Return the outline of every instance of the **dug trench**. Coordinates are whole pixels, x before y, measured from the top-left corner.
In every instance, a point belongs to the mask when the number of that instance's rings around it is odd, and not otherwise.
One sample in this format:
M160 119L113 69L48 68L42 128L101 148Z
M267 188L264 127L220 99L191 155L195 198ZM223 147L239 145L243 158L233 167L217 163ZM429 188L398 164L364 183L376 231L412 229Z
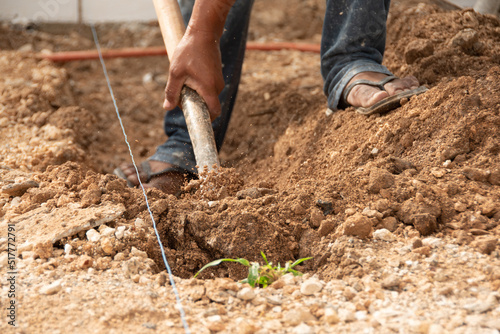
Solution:
M274 264L312 256L299 270L317 274L323 279L362 277L375 268L360 263L356 253L360 243L369 242L381 230L397 239L410 240L426 237L451 238L461 245L470 245L486 255L495 256L500 232L500 21L468 10L448 12L428 2L413 5L395 1L391 9L385 65L397 75L413 75L430 88L426 93L403 102L404 106L385 115L361 116L350 110L328 111L322 89L318 55L293 51L247 52L239 96L221 156L225 167L232 168L208 198L194 188L177 197L149 189L147 193L167 257L176 277L189 278L205 264L217 258L243 258L259 262L262 250ZM103 237L106 242L91 242L83 229L76 229L52 243L27 243L25 255L44 258L60 255L65 244L71 244L74 254L90 256L96 269L103 270L113 267L113 259L120 252L129 257L131 245L145 251L156 263L155 271L165 268L141 190L129 188L110 172L129 157L98 62L88 61L59 65L34 57L37 52L94 48L83 27L75 27L69 38L41 31L18 31L4 24L0 31L1 53L0 176L3 184L0 211L3 222L35 220L35 228L68 229L64 224L44 216L48 212L91 215L92 210L112 206L117 214L105 224L110 228L126 227L122 239ZM120 59L106 61L135 158L141 160L152 154L155 147L163 141L161 102L168 64L164 57ZM100 26L99 34L105 47L162 45L158 28L152 25ZM263 4L258 2L250 37L263 39L272 26L282 26L287 17L272 17L258 10ZM245 274L237 264L224 264L203 272L200 278L227 277L240 280ZM317 43L322 25L318 24L296 37L296 29L283 28L277 36ZM289 10L304 11L316 19L322 5L318 2L292 5ZM416 247L414 257L425 257L429 250ZM89 224L96 224L102 211ZM105 225L98 230L104 235Z

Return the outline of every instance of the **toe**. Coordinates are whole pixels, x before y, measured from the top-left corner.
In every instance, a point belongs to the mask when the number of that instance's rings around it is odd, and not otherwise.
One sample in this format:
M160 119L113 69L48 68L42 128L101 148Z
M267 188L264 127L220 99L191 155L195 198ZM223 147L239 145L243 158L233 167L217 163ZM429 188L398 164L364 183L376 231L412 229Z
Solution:
M390 82L385 85L385 89L389 94L391 96L407 90L414 89L419 87L419 83L417 79L413 76L409 76L402 79L398 79Z
M133 164L125 163L123 163L118 167L122 170L126 177L128 181L135 185L138 185L139 183L136 170Z
M382 91L375 87L363 85L360 85L353 88L346 101L351 105L355 107L369 107L388 96L388 92Z

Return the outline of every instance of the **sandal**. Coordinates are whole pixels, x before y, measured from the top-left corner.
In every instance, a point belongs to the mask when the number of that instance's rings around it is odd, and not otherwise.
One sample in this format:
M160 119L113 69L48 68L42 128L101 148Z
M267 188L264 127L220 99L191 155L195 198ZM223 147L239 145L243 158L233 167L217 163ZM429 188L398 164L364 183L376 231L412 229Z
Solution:
M187 180L196 179L197 175L182 168L177 166L169 167L161 171L152 173L150 164L148 160L141 162L139 169L139 174L145 175L144 181L141 180L142 183L148 183L155 177L161 176L170 173L179 173L184 175ZM130 182L127 177L121 168L117 167L112 173L122 179L126 180L128 186L132 188L137 186Z
M401 105L401 99L408 99L412 97L426 92L428 88L424 86L417 87L419 88L401 92L392 96L390 96L376 103L372 106L366 108L362 107L355 107L355 111L360 114L368 116L377 113L382 114L400 107ZM344 102L347 102L347 97L351 91L354 87L361 84L366 85L377 87L381 90L386 91L384 85L393 80L398 78L395 76L389 76L378 82L376 82L364 79L358 80L355 81L351 84L344 90L343 97Z

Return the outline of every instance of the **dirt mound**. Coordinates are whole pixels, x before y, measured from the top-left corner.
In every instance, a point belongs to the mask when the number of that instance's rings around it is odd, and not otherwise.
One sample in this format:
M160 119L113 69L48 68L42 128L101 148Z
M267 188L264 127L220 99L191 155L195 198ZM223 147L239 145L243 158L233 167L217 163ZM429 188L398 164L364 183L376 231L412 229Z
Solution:
M462 76L484 75L491 67L500 65L500 23L498 19L493 17L479 14L469 9L461 11L446 12L435 5L422 3L415 7L409 8L401 4L393 6L388 24L388 48L385 58L385 63L391 71L401 76L414 75L423 83L433 85L439 82Z

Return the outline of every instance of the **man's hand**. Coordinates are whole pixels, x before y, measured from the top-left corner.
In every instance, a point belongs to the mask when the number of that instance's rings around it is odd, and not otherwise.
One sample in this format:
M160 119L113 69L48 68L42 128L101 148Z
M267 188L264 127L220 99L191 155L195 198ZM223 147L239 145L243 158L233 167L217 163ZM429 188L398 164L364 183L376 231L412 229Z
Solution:
M196 0L193 12L189 25L183 38L175 50L171 60L169 76L165 92L165 101L163 107L169 111L180 104L180 94L183 86L186 85L195 90L206 101L212 122L221 113L221 107L218 97L225 85L223 78L219 42L228 12L235 0Z
M188 28L183 38L175 50L170 68L168 81L165 92L165 101L163 107L168 110L172 109L180 104L180 95L182 87L186 85L195 90L205 101L208 107L212 122L220 113L220 104L218 96L224 87L225 84L223 79L219 43L215 38L213 34L200 31L194 31Z

